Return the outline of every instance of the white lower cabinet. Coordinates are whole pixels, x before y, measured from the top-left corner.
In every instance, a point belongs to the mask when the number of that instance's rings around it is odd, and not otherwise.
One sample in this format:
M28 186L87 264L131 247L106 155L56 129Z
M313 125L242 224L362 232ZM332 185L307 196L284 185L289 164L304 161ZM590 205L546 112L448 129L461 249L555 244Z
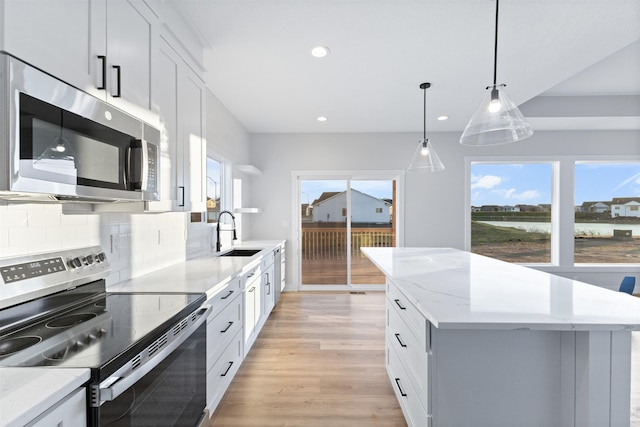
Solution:
M207 374L207 400L208 404L207 408L211 414L219 403L241 364L243 359L243 341L241 331L237 331L232 338L230 343L215 361L212 367Z
M262 298L260 265L244 275L244 288L243 292L244 306L244 355L246 356L258 335L260 328L260 324L262 309Z
M431 415L430 370L431 366L430 341L431 332L429 323L396 287L393 283L389 282L387 284L386 334L386 366L391 382L408 424L412 426L420 427L431 426Z
M86 412L86 390L82 388L73 392L61 400L55 405L32 421L26 424L26 426L32 427L83 427L87 425Z
M213 297L206 302L212 307L212 313L207 320L207 388L206 407L210 413L214 411L240 364L243 356L242 345L242 304L240 278L233 278ZM228 364L229 368L226 372L220 372L221 365Z

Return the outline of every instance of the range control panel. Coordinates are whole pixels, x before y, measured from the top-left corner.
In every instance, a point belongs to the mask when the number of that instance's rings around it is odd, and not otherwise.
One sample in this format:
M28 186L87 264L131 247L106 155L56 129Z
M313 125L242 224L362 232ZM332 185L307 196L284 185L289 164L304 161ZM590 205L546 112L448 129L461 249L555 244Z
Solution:
M66 267L62 257L56 257L47 259L5 266L0 268L0 274L5 283L10 283L18 281L42 276L66 270Z
M34 279L33 283L45 285L80 279L85 276L92 276L101 272L106 277L110 269L106 255L99 246L94 247L66 250L45 254L28 255L11 259L0 259L0 277L6 286L20 281L22 287L29 279Z

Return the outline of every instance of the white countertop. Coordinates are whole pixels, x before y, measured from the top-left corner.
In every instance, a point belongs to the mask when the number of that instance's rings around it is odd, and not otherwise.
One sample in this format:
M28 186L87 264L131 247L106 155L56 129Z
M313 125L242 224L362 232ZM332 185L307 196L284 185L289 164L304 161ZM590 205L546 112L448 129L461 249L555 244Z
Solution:
M515 329L556 330L640 330L640 298L565 278L537 270L450 248L362 248L363 253L390 279L399 286L406 296L434 326L444 329Z
M90 377L90 369L44 368L30 368L26 367L8 368L1 367L0 372L0 425L4 427L21 427L55 404L60 400L88 381Z
M236 244L233 248L240 249L250 248L255 249L260 249L264 251L249 257L221 257L214 254L189 260L110 286L107 290L111 292L196 292L207 293L208 298L212 297L230 279L254 267L266 251L272 250L283 243L283 241L253 241ZM223 248L222 253L227 252L230 248Z

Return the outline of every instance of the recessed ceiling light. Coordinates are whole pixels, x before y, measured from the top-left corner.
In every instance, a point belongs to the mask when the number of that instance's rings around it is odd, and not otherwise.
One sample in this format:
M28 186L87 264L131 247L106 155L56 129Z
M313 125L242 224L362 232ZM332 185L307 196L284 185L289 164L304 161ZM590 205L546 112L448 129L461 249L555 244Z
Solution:
M446 115L440 115L442 116L438 116L437 119L439 121L444 121L448 119L449 117Z
M320 117L317 117L317 121L322 122L323 122L327 121L327 117L322 116L318 116Z
M315 57L321 58L327 56L330 52L329 48L324 46L316 46L311 50L311 54Z

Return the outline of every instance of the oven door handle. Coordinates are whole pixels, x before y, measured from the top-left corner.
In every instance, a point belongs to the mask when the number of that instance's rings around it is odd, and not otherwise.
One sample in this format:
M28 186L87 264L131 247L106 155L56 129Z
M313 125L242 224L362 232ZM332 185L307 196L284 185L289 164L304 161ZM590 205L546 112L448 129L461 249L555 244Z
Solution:
M107 387L100 387L99 394L100 404L115 399L132 386L145 375L152 370L165 359L203 324L212 310L212 306L205 305L198 309L198 314L199 318L184 331L179 338L174 340L147 362L129 374L123 377L110 377L102 382L107 384Z

